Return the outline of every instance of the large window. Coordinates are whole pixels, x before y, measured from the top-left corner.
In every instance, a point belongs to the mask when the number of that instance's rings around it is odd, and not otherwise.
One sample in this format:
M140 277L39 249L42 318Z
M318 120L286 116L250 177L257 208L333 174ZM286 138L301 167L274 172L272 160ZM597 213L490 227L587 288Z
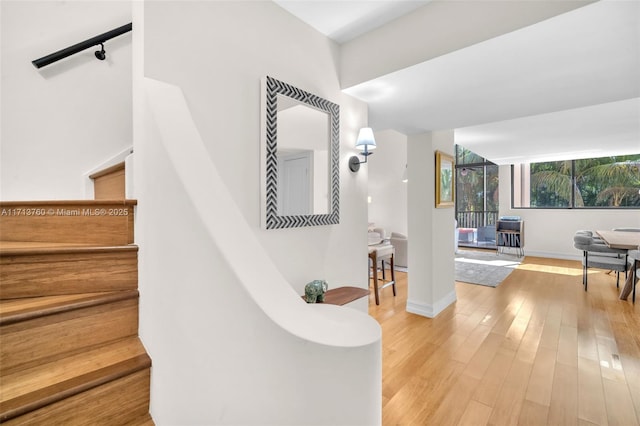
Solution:
M459 228L473 229L473 233L467 238L463 235L459 241L460 245L490 246L495 243L495 224L497 219L499 194L498 188L499 178L499 167L495 164L461 146L456 145L456 174L455 181L456 189L455 193L456 201L456 219Z
M633 155L539 163L517 164L512 167L512 199L514 208L640 208L640 154Z

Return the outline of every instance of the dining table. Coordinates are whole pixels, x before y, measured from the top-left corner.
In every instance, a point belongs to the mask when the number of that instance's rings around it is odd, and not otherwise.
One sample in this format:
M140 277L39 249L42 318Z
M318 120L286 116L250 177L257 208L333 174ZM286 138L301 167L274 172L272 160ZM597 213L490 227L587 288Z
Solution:
M595 231L602 239L608 247L613 248L632 250L640 248L640 232L632 231L599 230Z
M613 248L631 250L640 250L640 232L632 231L597 230L596 232L602 239L608 247ZM634 259L632 266L632 271L628 274L619 296L619 300L626 300L634 288L634 281L637 279L635 271L638 267L638 261ZM635 290L634 292L634 303L635 301Z

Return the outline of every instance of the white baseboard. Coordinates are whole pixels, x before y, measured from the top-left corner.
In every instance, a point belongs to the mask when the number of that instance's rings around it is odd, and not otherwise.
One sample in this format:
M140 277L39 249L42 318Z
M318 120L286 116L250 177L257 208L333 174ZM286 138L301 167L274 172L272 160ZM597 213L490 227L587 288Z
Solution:
M535 251L525 250L525 256L539 257L548 258L568 260L575 260L580 261L582 258L582 252L577 250L576 250L575 254L559 253L540 251Z
M427 304L420 302L415 301L407 300L406 309L407 312L423 316L430 318L434 318L436 316L451 304L458 300L454 289L444 297L437 301L433 304Z

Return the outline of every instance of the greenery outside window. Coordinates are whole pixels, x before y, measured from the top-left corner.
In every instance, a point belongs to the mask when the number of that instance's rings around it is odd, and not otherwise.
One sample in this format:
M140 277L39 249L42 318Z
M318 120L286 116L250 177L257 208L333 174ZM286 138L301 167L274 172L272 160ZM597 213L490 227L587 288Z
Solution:
M640 154L550 162L517 164L512 166L512 203L515 208L640 208Z
M459 145L456 145L456 177L455 181L456 189L455 193L456 201L456 219L460 228L471 228L478 229L496 224L499 207L498 203L499 197L498 185L499 181L499 166ZM495 234L495 230L491 233Z

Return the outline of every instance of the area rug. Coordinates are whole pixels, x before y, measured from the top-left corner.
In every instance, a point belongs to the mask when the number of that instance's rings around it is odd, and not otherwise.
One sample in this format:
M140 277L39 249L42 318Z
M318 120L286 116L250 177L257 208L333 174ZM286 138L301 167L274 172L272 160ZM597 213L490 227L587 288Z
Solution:
M460 250L456 255L455 260L455 280L462 282L487 286L494 287L498 286L521 262L522 258L513 255L505 254L498 254L492 251L485 252Z

